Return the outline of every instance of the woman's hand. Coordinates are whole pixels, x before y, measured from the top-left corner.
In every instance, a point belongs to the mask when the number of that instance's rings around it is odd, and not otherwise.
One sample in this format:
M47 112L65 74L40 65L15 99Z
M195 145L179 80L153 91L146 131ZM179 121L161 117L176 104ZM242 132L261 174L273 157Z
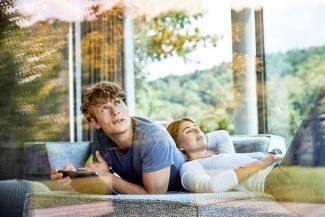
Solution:
M251 176L257 172L266 168L274 163L283 159L283 156L281 155L266 154L262 159L251 162L251 163L240 166L239 167L234 169L235 174L236 173L238 181L238 183L240 183Z
M88 163L86 166L88 171L89 170L95 172L96 172L100 175L104 174L109 172L109 167L110 167L106 161L103 158L99 152L100 151L96 151L96 157L98 161L99 162L93 163Z
M265 155L262 159L259 160L263 169L266 168L271 165L275 162L279 161L283 159L283 156L282 155L278 155L269 154Z

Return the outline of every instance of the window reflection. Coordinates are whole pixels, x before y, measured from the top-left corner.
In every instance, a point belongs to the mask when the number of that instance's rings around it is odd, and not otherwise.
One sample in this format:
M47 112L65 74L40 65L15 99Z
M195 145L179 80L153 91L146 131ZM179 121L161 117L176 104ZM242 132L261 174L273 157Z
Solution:
M82 1L78 2L25 0L15 1L1 1L2 16L1 23L1 80L3 93L9 93L0 97L2 118L0 123L4 130L0 133L0 141L5 147L20 146L25 142L32 141L62 141L89 140L88 123L81 124L74 121L82 119L78 107L78 102L82 86L102 80L111 80L123 83L123 30L124 11L123 6L109 1ZM84 127L83 138L81 132Z
M275 2L265 1L263 5L264 14L265 46L266 57L265 62L266 66L267 82L268 128L270 133L283 135L289 143L306 113L317 91L324 83L325 79L324 66L325 44L325 31L324 26L325 22L325 4L321 1L287 1Z
M5 9L1 20L1 46L0 50L1 54L0 72L1 74L0 85L2 90L0 99L1 109L1 119L0 123L1 127L0 141L3 146L18 146L27 141L35 141L64 140L68 138L66 131L68 121L66 101L67 99L67 78L66 67L64 63L64 49L67 45L67 39L66 35L68 28L67 24L58 22L41 21L33 25L25 26L19 26L30 18L13 11L13 5L5 4L8 2L3 2L0 7Z
M254 74L247 78L247 70L257 74L265 69L267 77L266 110L268 125L267 133L284 136L289 144L302 120L318 88L325 84L325 34L324 30L325 8L323 3L312 1L282 1L278 3L264 1L263 6L264 18L265 38L266 58L256 57L255 45L242 43L247 39L251 42L255 42L254 29L246 29L247 22L260 7L249 7L240 1L216 1L212 0L198 1L194 0L170 1L167 5L165 0L154 1L138 0L127 6L115 1L22 0L18 1L5 0L0 2L1 11L0 28L0 147L22 147L25 142L34 141L76 141L75 131L82 131L80 140L91 140L90 128L86 121L76 123L83 117L78 116L78 99L82 87L103 80L119 81L123 86L129 77L125 76L126 61L125 36L126 38L125 15L126 6L131 10L132 28L127 30L133 33L134 56L135 90L130 90L136 94L136 114L158 122L163 125L172 120L187 116L197 120L204 132L225 128L231 134L248 132L248 123L253 123L253 132L257 132L258 117L255 98L261 90L257 86L257 93L245 95L246 86L256 90ZM297 155L295 164L306 166L325 166L325 117L323 96L311 114L311 124L304 126L304 138L298 137L299 147L295 147L293 153ZM21 153L11 162L12 155L2 159L0 164L12 168L22 162ZM253 113L253 121L248 120L249 114L242 112L241 107L248 102L255 107L244 107ZM237 122L235 118L240 118L241 122ZM16 176L23 174L19 170ZM244 131L237 131L240 126Z
M155 10L155 14L144 14L134 19L135 49L136 101L137 114L163 124L175 119L187 116L196 119L203 130L226 129L233 133L234 127L233 112L235 105L232 94L233 76L230 62L231 58L231 34L230 1L196 1L196 7L192 7L188 1L171 1L169 5L161 8L160 14ZM149 1L144 1L144 8L148 8Z

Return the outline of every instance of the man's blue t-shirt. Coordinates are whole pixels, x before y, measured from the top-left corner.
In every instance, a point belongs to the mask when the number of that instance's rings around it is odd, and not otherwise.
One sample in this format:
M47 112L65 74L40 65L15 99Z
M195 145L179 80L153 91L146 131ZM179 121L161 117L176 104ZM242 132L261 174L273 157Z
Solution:
M119 156L116 151L117 147L105 134L101 129L95 130L92 145L92 153L95 160L96 158L95 151L99 150L101 154L116 173L125 180L138 185L143 186L142 173L147 173L156 171L170 166L171 168L168 191L183 191L184 189L181 184L179 172L182 165L186 160L186 158L182 152L177 149L175 143L169 134L164 128L145 119L137 117L132 117L135 124L135 133L132 146L125 155Z

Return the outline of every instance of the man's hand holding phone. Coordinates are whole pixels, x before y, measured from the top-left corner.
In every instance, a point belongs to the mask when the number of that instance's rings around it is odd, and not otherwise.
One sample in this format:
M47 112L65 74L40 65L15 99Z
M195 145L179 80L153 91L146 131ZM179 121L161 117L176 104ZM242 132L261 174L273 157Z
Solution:
M105 160L102 157L98 151L96 151L96 157L98 162L94 163L90 163L84 168L77 170L73 165L69 165L65 166L63 170L55 169L51 170L51 176L50 176L52 180L57 180L58 184L64 189L73 190L83 193L87 193L106 194L111 192L112 179L112 175L109 171L109 166Z
M58 183L63 186L68 186L71 182L71 180L69 176L65 176L64 178L63 173L60 173L58 169L52 169L51 172L51 176L50 176L52 180L58 180ZM63 170L68 171L77 171L73 165L66 165Z

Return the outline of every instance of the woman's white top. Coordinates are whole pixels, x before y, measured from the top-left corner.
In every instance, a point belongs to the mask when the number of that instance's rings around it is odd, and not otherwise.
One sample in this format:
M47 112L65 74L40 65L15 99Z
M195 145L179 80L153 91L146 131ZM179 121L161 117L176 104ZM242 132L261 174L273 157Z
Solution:
M233 169L256 160L248 155L239 153L235 153L234 147L227 131L219 130L207 134L208 140L208 148L217 147L218 153L210 157L186 162L182 167L180 173L183 187L189 191L198 193L223 192L232 190L241 191L264 192L264 185L266 177L272 169L273 165L250 176L250 177L239 184L237 177Z

